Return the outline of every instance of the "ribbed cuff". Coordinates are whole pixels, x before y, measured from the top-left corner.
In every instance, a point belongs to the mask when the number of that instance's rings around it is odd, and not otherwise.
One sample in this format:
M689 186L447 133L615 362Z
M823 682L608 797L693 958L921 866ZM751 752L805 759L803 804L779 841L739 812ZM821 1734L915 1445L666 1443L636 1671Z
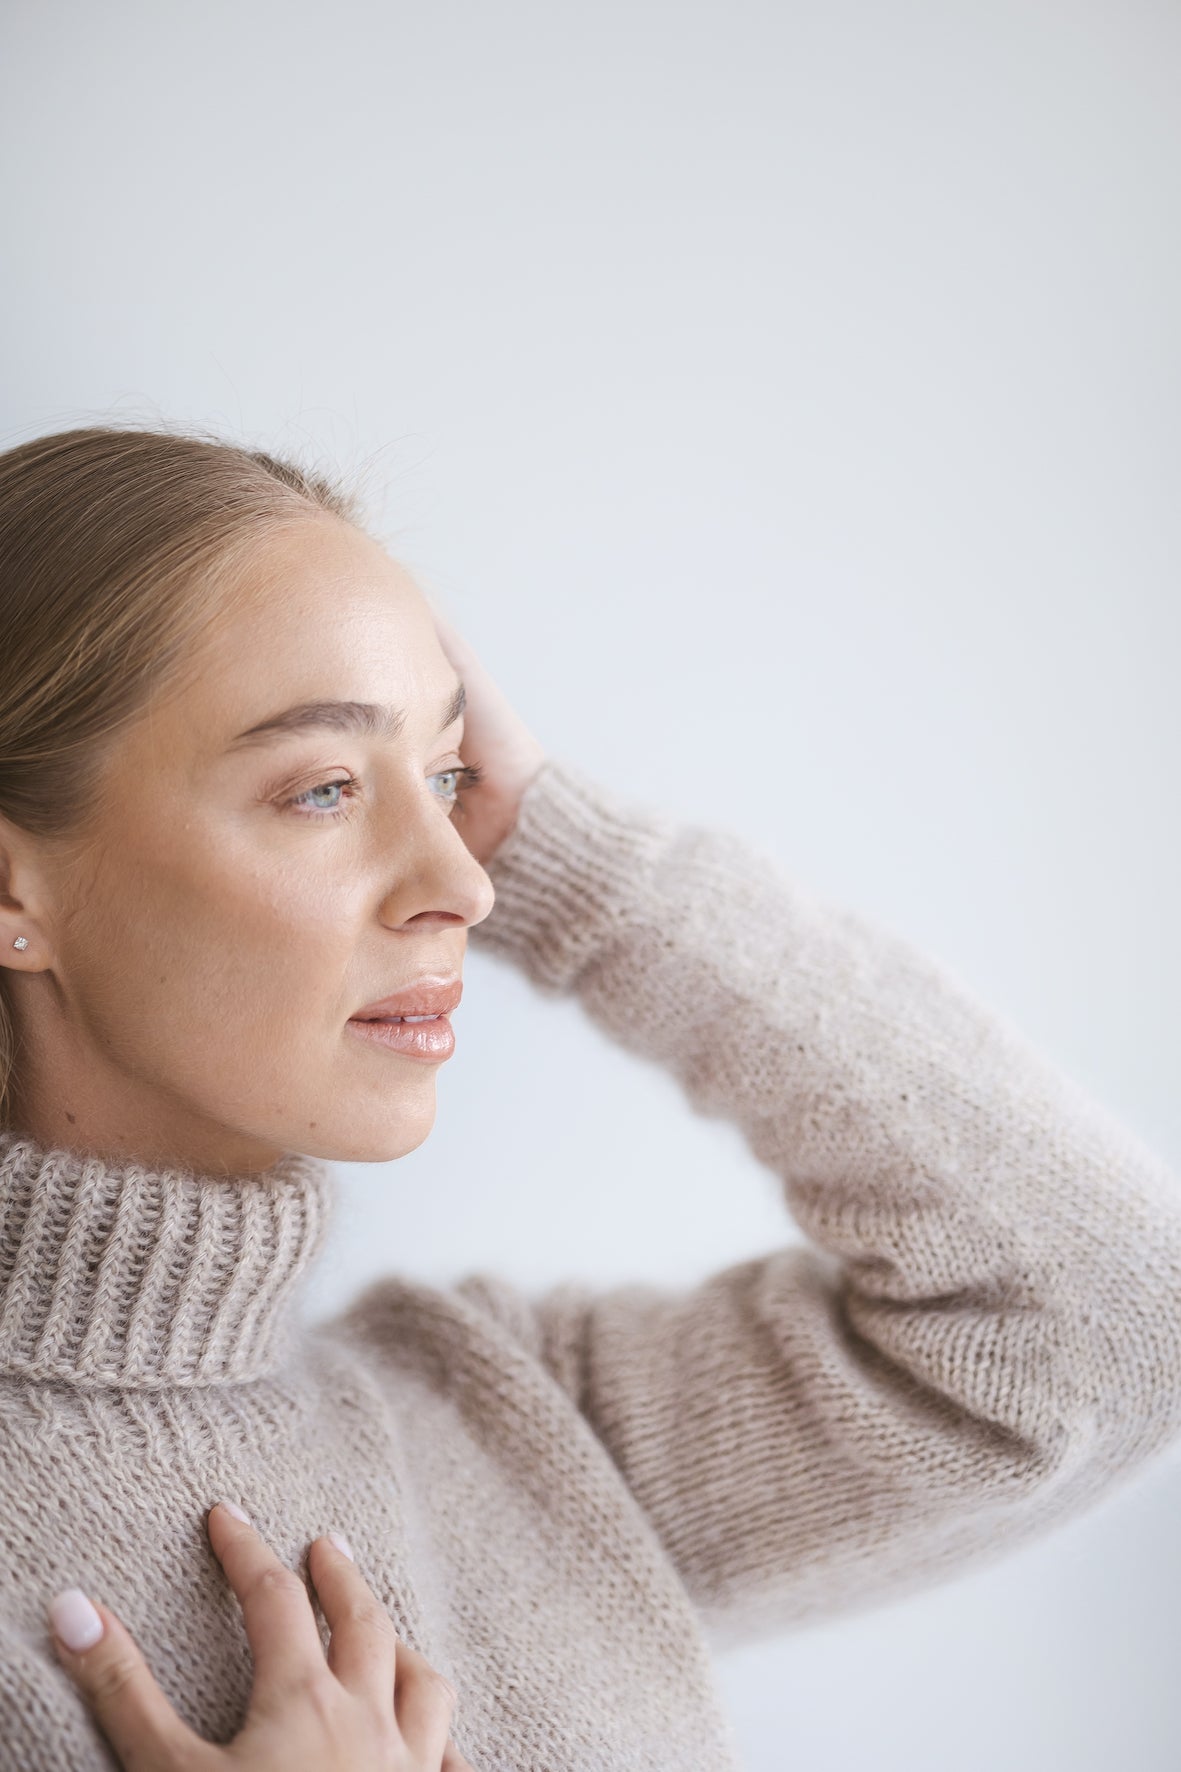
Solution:
M497 894L490 916L470 930L470 941L484 951L496 953L516 964L537 986L556 992L571 990L584 966L650 898L650 885L676 823L666 815L618 797L569 762L548 757L522 800L517 824L486 867Z

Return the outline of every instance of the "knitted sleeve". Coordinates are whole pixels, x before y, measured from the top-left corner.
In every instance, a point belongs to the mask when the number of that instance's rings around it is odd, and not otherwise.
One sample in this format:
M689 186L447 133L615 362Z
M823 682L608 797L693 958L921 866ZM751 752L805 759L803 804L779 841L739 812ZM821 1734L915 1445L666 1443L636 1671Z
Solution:
M554 758L529 787L516 828L489 866L498 901L471 941L517 966L545 993L572 993L608 1035L676 1075L694 1112L729 1119L782 1182L786 1204L808 1239L726 1267L685 1292L638 1283L601 1291L571 1281L531 1298L490 1274L467 1274L455 1289L510 1328L565 1388L616 1464L674 1562L716 1647L730 1645L916 1588L1031 1538L1107 1493L1181 1431L1181 1185L1157 1157L938 962L854 910L823 901L733 833L684 824L621 799Z

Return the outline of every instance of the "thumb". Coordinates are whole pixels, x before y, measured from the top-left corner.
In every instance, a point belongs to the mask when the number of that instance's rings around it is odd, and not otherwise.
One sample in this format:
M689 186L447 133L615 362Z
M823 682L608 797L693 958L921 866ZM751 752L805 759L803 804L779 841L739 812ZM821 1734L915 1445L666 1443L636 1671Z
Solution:
M87 1700L127 1772L178 1772L198 1765L201 1750L209 1746L182 1721L157 1683L131 1634L105 1605L92 1603L79 1588L66 1588L47 1607L57 1656Z

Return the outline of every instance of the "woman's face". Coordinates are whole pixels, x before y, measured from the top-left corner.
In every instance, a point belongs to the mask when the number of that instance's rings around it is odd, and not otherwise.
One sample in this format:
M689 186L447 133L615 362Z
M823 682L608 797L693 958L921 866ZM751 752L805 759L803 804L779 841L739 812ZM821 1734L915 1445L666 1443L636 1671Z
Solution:
M47 1146L186 1163L212 1173L254 1174L288 1151L357 1162L393 1159L418 1147L433 1127L438 1066L357 1036L349 1017L409 984L460 977L469 927L489 915L495 893L452 818L464 720L443 724L458 685L420 590L378 544L340 520L314 515L266 542L249 573L242 603L199 643L183 685L154 702L112 755L109 796L93 849L55 899L52 864L35 854L23 877L48 964L39 971L9 973L21 1042L13 1124ZM318 725L244 738L242 734L302 703L359 701L405 713L399 734L377 736Z

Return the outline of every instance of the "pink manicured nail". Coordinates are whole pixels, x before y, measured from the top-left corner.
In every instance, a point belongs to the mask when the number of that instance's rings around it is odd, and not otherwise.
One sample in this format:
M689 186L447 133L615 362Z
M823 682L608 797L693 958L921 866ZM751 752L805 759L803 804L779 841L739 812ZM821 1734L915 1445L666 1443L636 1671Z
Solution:
M326 1535L333 1544L351 1561L355 1561L353 1552L347 1540L340 1534L334 1531L329 1531Z
M80 1653L94 1646L103 1636L103 1623L95 1608L82 1590L75 1586L61 1591L49 1604L48 1611L53 1628L67 1649L75 1653Z
M217 1504L233 1517L249 1525L253 1524L249 1516L237 1505L229 1501L222 1500Z

